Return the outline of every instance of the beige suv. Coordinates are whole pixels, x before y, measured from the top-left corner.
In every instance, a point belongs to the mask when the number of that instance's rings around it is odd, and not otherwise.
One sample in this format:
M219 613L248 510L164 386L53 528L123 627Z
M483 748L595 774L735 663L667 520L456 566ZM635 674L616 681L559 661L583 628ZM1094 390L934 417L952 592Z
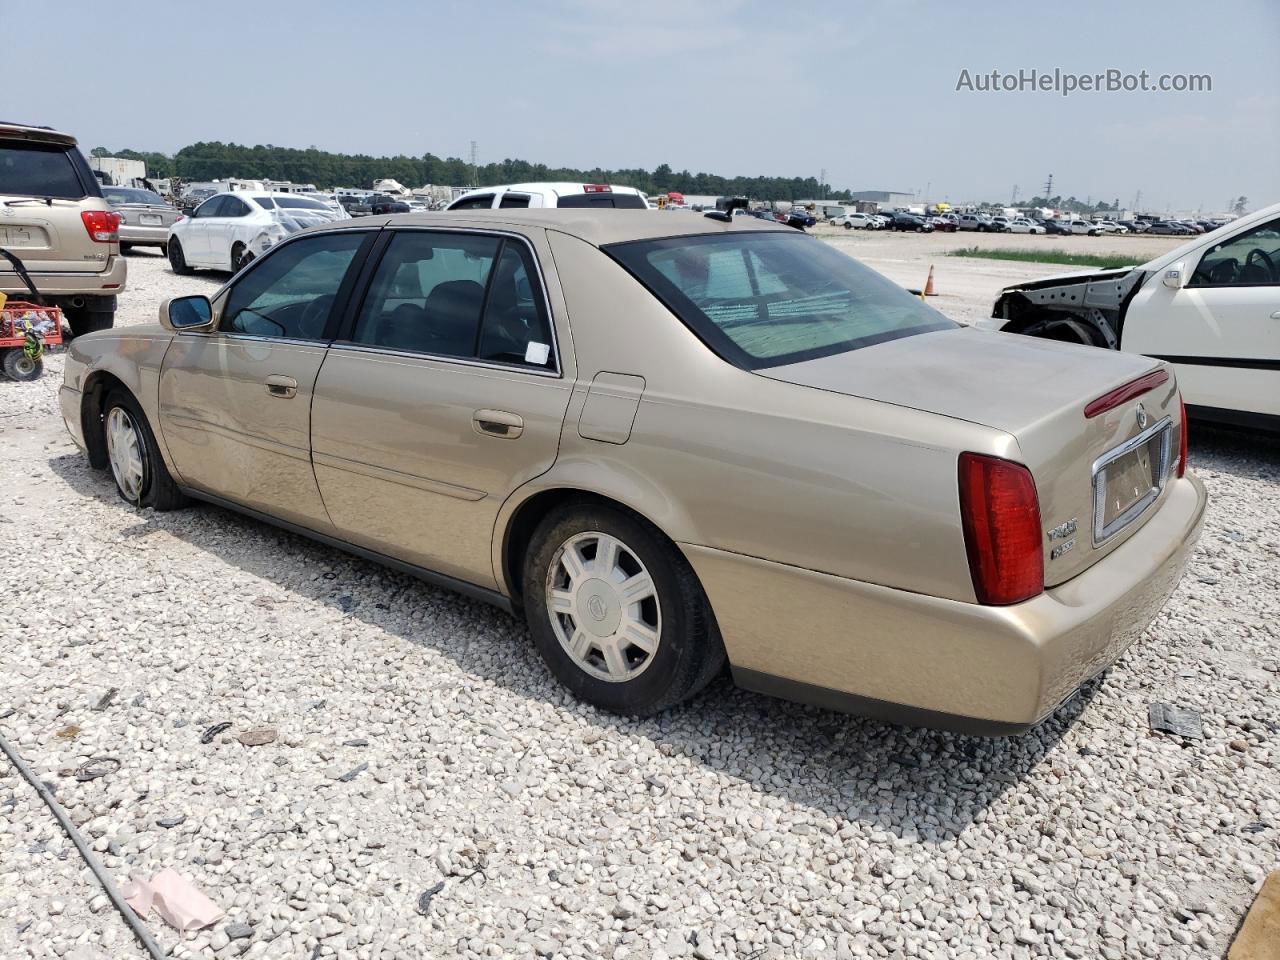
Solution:
M117 296L126 286L126 262L121 254L118 236L120 217L107 202L74 137L46 128L0 122L0 246L20 258L46 301L62 308L74 335L112 327ZM0 260L0 291L10 295L29 296L25 283Z

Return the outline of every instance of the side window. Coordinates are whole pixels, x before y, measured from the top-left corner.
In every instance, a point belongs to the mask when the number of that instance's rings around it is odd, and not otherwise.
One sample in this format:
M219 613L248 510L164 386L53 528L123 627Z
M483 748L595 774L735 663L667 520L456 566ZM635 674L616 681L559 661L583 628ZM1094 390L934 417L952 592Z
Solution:
M502 196L499 206L501 209L516 208L528 208L530 205L530 197L526 194L507 193Z
M223 198L222 206L219 209L217 215L223 217L242 217L249 213L249 207L243 201L235 197L227 196Z
M1261 286L1280 285L1280 219L1269 221L1230 239L1210 247L1206 250L1188 282L1188 286L1199 287L1228 286Z
M233 286L227 296L219 326L222 331L256 336L313 340L323 340L329 315L346 272L365 237L366 232L344 231L299 239L280 246Z
M214 196L201 203L194 212L193 218L205 218L217 216L223 200L223 196Z
M536 284L536 272L530 252L523 242L506 241L491 279L482 325L478 353L478 359L496 362L520 364L543 369L554 369L551 334L540 290Z
M450 206L449 210L484 209L489 209L492 205L493 199L493 195L478 195L461 200Z
M489 276L501 244L500 238L457 233L407 231L396 233L379 264L353 332L353 342L441 356L474 358Z

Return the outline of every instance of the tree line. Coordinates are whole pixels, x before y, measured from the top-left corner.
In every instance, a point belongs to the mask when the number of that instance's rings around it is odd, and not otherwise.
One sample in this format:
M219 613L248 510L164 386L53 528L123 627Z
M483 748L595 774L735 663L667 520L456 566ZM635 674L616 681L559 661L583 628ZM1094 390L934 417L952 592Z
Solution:
M190 181L236 178L286 180L329 188L344 186L369 188L375 179L392 178L412 188L426 184L460 187L521 182L567 181L588 183L600 182L631 186L652 195L674 191L696 195L745 196L755 199L782 200L816 199L848 194L847 190L838 193L813 177L727 177L702 172L676 171L664 163L652 170L556 167L514 159L474 166L458 157L441 158L429 153L418 157L403 155L384 157L262 145L251 146L213 141L187 145L171 156L156 152L94 148L92 156L112 156L145 161L149 177L177 177Z

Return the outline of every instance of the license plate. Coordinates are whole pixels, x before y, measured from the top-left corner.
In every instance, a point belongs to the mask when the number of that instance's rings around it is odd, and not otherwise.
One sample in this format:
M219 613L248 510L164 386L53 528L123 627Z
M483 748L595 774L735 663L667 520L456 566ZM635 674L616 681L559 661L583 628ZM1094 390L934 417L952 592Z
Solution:
M1094 543L1099 543L1125 527L1140 515L1159 497L1166 481L1170 460L1171 424L1167 418L1103 456L1094 466Z
M40 228L24 226L0 226L0 245L11 247L35 247L44 245L44 231Z
M157 226L162 224L162 219L160 215L154 214L140 214L140 223L143 225L153 225Z

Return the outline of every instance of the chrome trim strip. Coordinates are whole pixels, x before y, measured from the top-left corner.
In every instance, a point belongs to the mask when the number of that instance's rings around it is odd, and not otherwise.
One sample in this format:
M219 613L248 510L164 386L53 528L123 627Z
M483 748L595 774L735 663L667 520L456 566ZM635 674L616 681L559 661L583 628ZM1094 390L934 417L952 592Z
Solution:
M1159 498L1167 483L1171 455L1172 419L1168 415L1145 430L1108 451L1094 461L1091 472L1094 496L1093 546L1097 547L1126 527ZM1153 467L1154 475L1152 488L1108 524L1104 523L1106 492L1105 467L1153 439L1160 436L1159 463Z
M347 341L335 341L329 346L329 350L340 350L344 352L379 354L391 358L414 360L427 360L488 369L510 373L520 373L550 379L564 379L559 370L544 370L521 365L482 361L466 358L399 350Z

